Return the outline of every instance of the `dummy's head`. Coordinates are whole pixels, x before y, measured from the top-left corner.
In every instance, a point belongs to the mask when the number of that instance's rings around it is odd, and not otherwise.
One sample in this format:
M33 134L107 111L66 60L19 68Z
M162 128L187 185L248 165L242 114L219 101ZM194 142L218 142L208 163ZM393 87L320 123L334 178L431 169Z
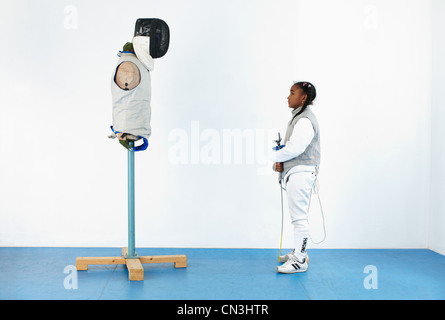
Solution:
M316 89L311 83L307 82L297 82L290 88L290 94L288 98L289 108L295 109L301 107L306 107L313 104L312 103L316 97Z

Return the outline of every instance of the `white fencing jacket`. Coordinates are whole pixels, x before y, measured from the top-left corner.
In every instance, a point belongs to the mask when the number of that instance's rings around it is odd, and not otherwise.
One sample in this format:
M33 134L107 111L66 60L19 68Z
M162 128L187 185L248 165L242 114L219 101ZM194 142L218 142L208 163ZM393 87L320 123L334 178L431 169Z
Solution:
M309 145L312 141L314 137L315 133L312 124L310 120L306 118L301 118L296 124L293 131L292 135L289 140L283 148L278 151L273 151L269 158L273 162L282 163L297 157L304 152ZM310 165L299 165L290 169L284 178L284 181L287 181L287 179L292 173L299 172L313 172L316 170L316 166Z

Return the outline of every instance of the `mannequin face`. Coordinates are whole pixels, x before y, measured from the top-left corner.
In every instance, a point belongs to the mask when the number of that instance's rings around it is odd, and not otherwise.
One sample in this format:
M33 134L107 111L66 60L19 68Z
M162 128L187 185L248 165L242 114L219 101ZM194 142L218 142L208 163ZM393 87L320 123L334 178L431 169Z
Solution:
M287 99L288 99L288 102L289 108L295 109L300 107L303 106L307 98L307 96L299 86L295 85L293 85L290 90L290 94Z

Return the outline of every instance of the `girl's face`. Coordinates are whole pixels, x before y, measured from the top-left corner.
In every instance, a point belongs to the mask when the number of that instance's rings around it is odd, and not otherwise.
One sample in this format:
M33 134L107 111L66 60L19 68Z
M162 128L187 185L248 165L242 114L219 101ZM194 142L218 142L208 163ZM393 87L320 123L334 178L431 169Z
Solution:
M289 107L295 109L300 107L303 106L307 98L307 96L299 86L295 85L293 86L292 86L290 90L290 94L287 99L288 99L288 103Z

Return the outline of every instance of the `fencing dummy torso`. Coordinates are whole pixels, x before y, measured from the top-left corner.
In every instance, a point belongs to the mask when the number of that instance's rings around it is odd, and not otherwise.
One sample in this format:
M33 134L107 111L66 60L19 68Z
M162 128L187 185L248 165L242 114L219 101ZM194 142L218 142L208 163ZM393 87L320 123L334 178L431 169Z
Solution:
M150 73L144 65L138 59L135 54L127 52L122 52L119 60L112 76L111 83L113 118L113 130L116 132L131 134L135 136L143 138L147 140L151 134L151 80ZM138 68L140 77L139 84L135 80L136 88L123 90L116 82L116 76L118 68L125 62L131 62Z

